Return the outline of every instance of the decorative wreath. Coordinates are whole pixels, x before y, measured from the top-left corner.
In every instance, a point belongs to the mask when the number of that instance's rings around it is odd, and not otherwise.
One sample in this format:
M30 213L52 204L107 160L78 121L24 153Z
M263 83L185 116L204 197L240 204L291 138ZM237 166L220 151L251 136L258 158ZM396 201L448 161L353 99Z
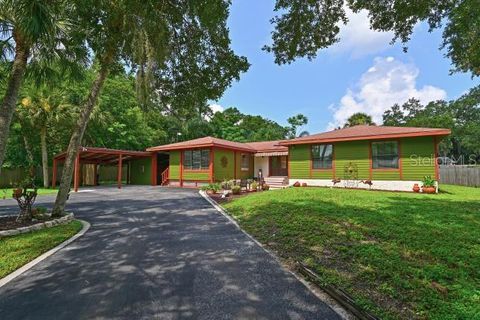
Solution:
M225 156L224 155L221 159L221 164L223 168L226 168L228 164L228 158Z

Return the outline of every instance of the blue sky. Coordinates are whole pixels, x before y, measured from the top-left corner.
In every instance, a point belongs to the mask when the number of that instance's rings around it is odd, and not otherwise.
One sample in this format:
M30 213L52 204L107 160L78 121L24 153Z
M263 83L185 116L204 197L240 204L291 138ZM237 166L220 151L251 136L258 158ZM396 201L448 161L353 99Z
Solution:
M374 32L368 29L368 21L365 14L356 15L351 13L349 25L342 28L340 43L331 48L320 52L315 60L300 59L290 65L277 66L272 55L261 50L262 46L271 42L270 33L273 29L268 20L273 16L274 0L234 0L228 22L233 48L237 54L246 56L251 64L250 69L242 75L240 81L233 84L215 104L214 109L234 106L244 113L261 115L285 125L288 117L301 112L309 118L309 124L304 128L312 133L324 131L340 124L352 113L359 111L368 112L380 123L382 112L396 102L402 103L411 96L415 96L424 102L443 98L454 99L475 85L479 84L478 79L472 80L468 74L449 74L450 62L439 49L441 42L441 30L428 34L428 28L421 24L416 27L412 40L408 43L409 51L404 53L400 44L390 45L391 34Z

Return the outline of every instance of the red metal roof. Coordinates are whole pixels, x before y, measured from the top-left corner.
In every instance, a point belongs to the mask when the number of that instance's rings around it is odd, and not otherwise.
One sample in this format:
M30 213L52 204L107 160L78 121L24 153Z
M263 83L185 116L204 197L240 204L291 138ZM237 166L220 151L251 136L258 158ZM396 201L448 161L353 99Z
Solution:
M439 128L428 128L406 127L380 126L357 125L359 126L355 126L331 131L289 140L284 140L278 143L284 146L297 144L312 143L324 143L342 141L365 140L390 139L393 138L416 137L425 136L445 136L450 134L452 130Z
M256 150L251 147L247 144L225 140L208 136L209 137L205 137L181 142L170 144L164 145L148 148L147 151L162 151L177 150L194 148L198 148L215 147L236 150L250 152L256 152Z
M251 142L245 143L252 148L257 152L265 153L268 152L288 152L288 147L284 146L280 146L279 143L282 140L278 140L274 141L269 141L255 142Z

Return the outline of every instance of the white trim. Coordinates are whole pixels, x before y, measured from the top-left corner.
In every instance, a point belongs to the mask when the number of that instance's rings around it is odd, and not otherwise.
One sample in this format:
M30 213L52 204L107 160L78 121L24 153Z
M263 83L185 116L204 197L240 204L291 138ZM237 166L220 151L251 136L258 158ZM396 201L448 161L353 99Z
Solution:
M0 280L0 288L2 287L22 274L44 260L51 256L58 251L62 249L82 236L87 232L90 227L90 225L87 221L79 220L82 223L83 227L79 232L72 237L66 240L55 247L44 253L28 263L16 270L6 276Z
M392 180L372 180L372 186L363 183L364 180L342 180L338 183L334 185L331 179L301 179L289 178L289 185L292 186L297 182L301 184L305 183L309 186L325 187L346 188L350 188L359 189L392 191L413 192L413 188L414 184L418 184L421 188L423 182L419 181L414 181ZM438 183L436 187L438 193Z

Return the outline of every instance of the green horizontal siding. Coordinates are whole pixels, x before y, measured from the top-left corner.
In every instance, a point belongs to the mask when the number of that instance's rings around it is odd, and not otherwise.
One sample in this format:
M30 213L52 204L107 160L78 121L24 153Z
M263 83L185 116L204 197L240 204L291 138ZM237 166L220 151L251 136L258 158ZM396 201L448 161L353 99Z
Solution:
M151 184L151 172L152 168L151 164L152 162L151 158L142 158L138 159L130 160L130 183L138 185L147 185Z
M253 178L254 174L254 155L250 153L250 157L249 170L247 171L241 170L241 160L242 152L236 152L236 175L237 179L248 179Z
M335 177L341 179L347 179L350 177L345 174L345 169L351 167L356 168L358 177L358 179L369 179L370 173L369 146L369 141L351 141L349 142L342 142L334 144L335 164Z
M180 179L180 151L170 151L169 156L170 154L169 165L169 178L177 180Z
M377 170L372 170L372 180L401 180L400 174L400 170L381 170L375 169Z
M312 179L333 179L333 169L329 170L312 170Z
M214 149L214 176L216 181L230 180L234 178L234 151L217 149ZM226 159L223 162L222 159Z
M210 172L196 172L190 171L188 172L184 172L183 175L183 180L204 181L206 181L210 180L209 173Z
M434 156L435 154L434 137L418 137L416 138L406 138L401 140L402 165L403 169L403 180L421 180L424 176L429 175L433 177L435 176L435 169Z
M304 144L306 145L294 145L289 147L289 164L288 162L290 173L290 178L297 179L306 179L310 178L310 145Z

